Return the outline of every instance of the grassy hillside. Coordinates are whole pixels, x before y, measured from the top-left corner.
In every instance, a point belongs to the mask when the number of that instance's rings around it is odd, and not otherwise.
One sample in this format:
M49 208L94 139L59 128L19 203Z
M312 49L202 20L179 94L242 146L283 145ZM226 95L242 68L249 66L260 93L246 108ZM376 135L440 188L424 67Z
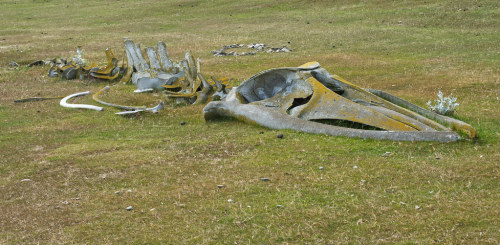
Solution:
M314 244L345 243L365 244L380 243L500 243L500 142L500 4L496 1L313 1L235 1L223 0L199 1L119 0L115 1L1 0L0 5L0 244L37 243L47 244L62 243L267 244L271 243ZM309 61L318 61L329 71L363 87L385 90L422 106L442 89L445 94L453 93L460 104L456 117L469 123L479 131L479 141L464 140L456 143L402 142L366 140L304 134L291 131L277 131L233 121L205 123L201 113L203 106L181 106L170 104L158 115L145 114L133 119L115 116L111 107L102 112L66 109L59 106L57 100L13 104L14 99L36 96L63 96L87 90L97 92L107 82L51 79L47 77L47 67L8 67L10 60L25 65L37 59L73 56L77 46L84 47L86 59L105 64L104 49L109 47L122 59L123 37L128 37L144 47L165 41L172 57L179 61L187 49L202 60L203 74L230 78L233 86L261 70L274 67L297 66ZM271 46L288 45L294 52L238 57L212 57L210 51L232 43L264 43ZM130 104L153 104L161 98L160 94L132 95L133 86L119 86L107 98ZM94 103L89 96L73 100L78 103ZM285 134L283 140L276 137L277 133Z

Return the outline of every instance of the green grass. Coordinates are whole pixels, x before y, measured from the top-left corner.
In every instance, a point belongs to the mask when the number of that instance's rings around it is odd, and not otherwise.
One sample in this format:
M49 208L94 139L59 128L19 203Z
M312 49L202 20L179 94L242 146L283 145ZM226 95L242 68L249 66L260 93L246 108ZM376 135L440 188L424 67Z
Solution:
M0 244L99 243L264 244L274 243L311 244L351 243L357 244L396 243L498 244L500 240L500 174L499 169L500 150L500 4L495 1L273 1L129 1L3 0L0 4ZM66 81L47 77L47 67L8 68L10 60L25 65L36 59L73 56L77 46L83 46L86 59L105 64L104 49L110 46L121 59L123 37L128 37L146 47L165 40L172 58L179 60L187 49L202 60L202 72L210 76L229 77L234 86L259 71L274 67L297 66L314 59L329 71L361 86L385 90L422 106L442 89L445 94L454 93L460 104L457 117L478 129L480 140L449 143L375 141L271 130L234 121L205 123L201 113L203 105L183 106L168 104L160 114L126 118L115 116L111 107L102 112L66 109L59 106L57 100L14 104L15 99L36 96L61 96L88 90L96 92L108 83L93 81ZM294 52L238 57L214 57L208 52L232 43L264 43L271 46L288 45ZM133 95L131 86L116 86L103 98L121 104L155 104L162 95ZM78 103L95 103L88 96L73 100ZM277 139L278 132L284 134L284 139ZM124 210L132 204L133 211Z

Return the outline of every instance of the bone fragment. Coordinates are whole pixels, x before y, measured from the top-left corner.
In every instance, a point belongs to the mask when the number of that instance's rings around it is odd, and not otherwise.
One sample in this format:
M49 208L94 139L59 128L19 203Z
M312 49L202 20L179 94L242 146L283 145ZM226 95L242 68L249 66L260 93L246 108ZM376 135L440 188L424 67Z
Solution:
M60 105L67 108L75 108L88 109L100 111L103 111L104 109L103 107L93 106L95 105L79 104L71 104L67 103L67 99L68 100L75 97L82 96L86 95L90 93L90 91L85 91L87 92L84 92L72 94L63 98L60 102Z

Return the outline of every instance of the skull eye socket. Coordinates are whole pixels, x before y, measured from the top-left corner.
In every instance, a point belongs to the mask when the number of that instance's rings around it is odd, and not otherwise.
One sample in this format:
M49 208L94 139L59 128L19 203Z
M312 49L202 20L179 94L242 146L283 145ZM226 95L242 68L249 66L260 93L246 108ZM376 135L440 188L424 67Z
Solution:
M253 94L256 96L257 100L262 100L267 99L273 97L278 93L290 86L292 84L287 83L287 79L280 74L269 73L271 74L266 74L261 77L257 80L254 84ZM248 102L253 102L252 100Z
M259 75L247 80L244 85L239 87L239 92L246 101L248 103L259 101L271 98L293 85L293 81L299 78L296 72L285 70L275 70L277 71L267 72Z

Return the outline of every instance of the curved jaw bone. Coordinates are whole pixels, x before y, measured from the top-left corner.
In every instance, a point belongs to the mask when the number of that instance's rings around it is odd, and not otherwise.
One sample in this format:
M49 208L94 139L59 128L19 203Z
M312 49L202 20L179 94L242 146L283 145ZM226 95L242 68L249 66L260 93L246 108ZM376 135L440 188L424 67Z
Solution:
M243 104L235 102L224 102L218 101L216 102L211 102L204 108L203 112L204 116L207 121L225 117L238 119L248 123L260 125L268 128L280 130L287 129L308 133L319 134L324 134L332 136L339 136L354 137L367 139L410 141L429 141L450 142L459 140L460 136L454 132L420 132L398 131L381 131L346 128L309 121L290 116L282 113L276 110L260 106L249 104Z
M204 108L203 113L206 120L210 120L222 117L229 117L275 129L290 129L310 133L366 138L412 141L434 141L447 142L459 140L460 136L445 126L429 119L413 111L405 109L366 90L358 87L336 76L331 76L314 61L297 68L285 68L271 69L260 73L243 82L240 86L232 90L225 101L211 102ZM328 121L333 120L339 120L352 122L370 126L380 130L369 130L348 128L319 123L310 120ZM473 132L468 135L475 135L475 130L471 127ZM445 120L446 124L457 125Z

